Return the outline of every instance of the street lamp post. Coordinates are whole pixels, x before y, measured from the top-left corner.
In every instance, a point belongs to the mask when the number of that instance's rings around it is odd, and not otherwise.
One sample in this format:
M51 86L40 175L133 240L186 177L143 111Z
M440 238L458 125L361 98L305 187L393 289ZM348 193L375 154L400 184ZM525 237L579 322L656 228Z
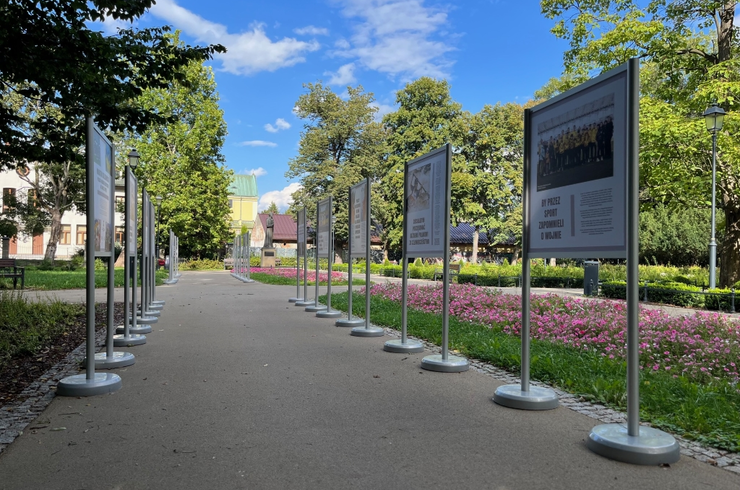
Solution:
M711 237L709 247L709 288L713 290L716 286L716 239L715 235L716 227L716 210L716 150L717 134L722 128L725 111L715 103L703 113L708 131L712 133L712 183L711 206Z

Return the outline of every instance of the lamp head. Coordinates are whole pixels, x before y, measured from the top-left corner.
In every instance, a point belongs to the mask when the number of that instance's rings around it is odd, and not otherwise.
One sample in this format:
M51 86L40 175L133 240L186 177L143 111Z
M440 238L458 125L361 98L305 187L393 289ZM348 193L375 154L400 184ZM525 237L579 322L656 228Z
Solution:
M714 133L721 130L723 126L723 120L726 113L724 110L715 103L713 103L703 114L706 124L707 130Z
M138 165L140 160L140 156L136 150L137 149L132 149L128 155L128 165L133 169L135 169Z

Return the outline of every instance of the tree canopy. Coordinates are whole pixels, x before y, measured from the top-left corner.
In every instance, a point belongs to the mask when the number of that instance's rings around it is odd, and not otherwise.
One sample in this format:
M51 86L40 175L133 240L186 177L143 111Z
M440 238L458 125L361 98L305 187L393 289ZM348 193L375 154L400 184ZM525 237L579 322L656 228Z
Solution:
M94 116L99 127L112 131L144 131L149 125L164 123L166 116L143 109L132 102L147 89L166 88L173 79L185 82L180 69L193 61L202 62L217 52L225 51L222 46L193 47L169 42L166 37L169 27L142 29L120 29L116 35L109 35L90 29L88 22L110 18L129 21L137 19L153 4L153 0L9 0L0 7L0 80L4 95L13 92L35 104L54 107L60 114L59 119L40 118L30 121L4 102L0 108L0 170L28 162L72 162L84 140L85 116ZM29 131L44 134L45 143L29 137Z
M346 241L348 230L348 195L349 187L368 177L376 180L381 173L385 144L385 132L381 124L375 121L376 108L373 94L365 92L362 86L354 87L348 86L345 100L320 82L304 84L307 92L301 95L295 105L295 113L306 121L301 136L298 155L289 161L288 179L299 178L303 188L294 193L290 213L296 213L299 208L305 206L310 220L315 216L317 202L329 196L333 197L333 213L337 218L336 241L340 243ZM380 200L375 200L373 212L379 212Z
M642 59L640 119L642 201L647 204L660 203L675 207L709 207L711 193L712 137L705 129L702 112L715 101L728 113L723 130L717 134L717 206L724 213L725 231L720 248L720 285L729 286L740 280L740 183L737 179L740 171L740 32L734 24L737 2L727 0L652 0L643 9L634 0L541 0L542 13L556 21L553 34L570 42L570 48L564 55L565 75L577 81L625 62L633 56ZM553 82L547 89L563 87Z
M135 173L150 195L163 197L157 228L159 243L163 242L170 228L179 238L181 256L207 258L215 256L230 237L228 225L229 208L228 191L233 172L225 168L221 150L227 132L212 70L195 61L180 69L179 78L186 82L171 82L167 88L147 89L135 101L145 111L155 111L164 115L172 122L159 126L154 126L139 134L127 133L119 149L119 162L124 163L128 148L135 147L141 156L141 162Z

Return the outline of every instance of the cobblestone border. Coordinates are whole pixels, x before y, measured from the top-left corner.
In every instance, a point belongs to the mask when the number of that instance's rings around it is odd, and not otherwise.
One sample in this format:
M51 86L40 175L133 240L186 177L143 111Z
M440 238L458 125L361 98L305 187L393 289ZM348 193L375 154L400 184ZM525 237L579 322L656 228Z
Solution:
M681 447L680 454L711 465L719 467L736 474L740 475L740 454L705 446L677 435L673 435ZM588 402L577 396L549 386L543 383L532 381L531 385L552 389L557 395L562 406L605 423L627 424L626 414L606 407L602 405ZM480 360L469 359L470 366L477 371L509 384L521 384L521 379L507 371ZM409 336L411 338L423 344L425 348L437 354L441 354L441 347L421 339ZM400 331L385 327L386 334L393 337L400 337ZM648 422L640 425L649 426Z
M24 429L40 415L51 402L55 395L56 386L60 380L80 372L80 364L86 356L86 343L83 343L64 359L48 370L21 393L20 397L26 397L24 401L7 405L0 409L0 454L19 436L23 433ZM107 330L104 328L97 331L95 340L96 352L105 344Z

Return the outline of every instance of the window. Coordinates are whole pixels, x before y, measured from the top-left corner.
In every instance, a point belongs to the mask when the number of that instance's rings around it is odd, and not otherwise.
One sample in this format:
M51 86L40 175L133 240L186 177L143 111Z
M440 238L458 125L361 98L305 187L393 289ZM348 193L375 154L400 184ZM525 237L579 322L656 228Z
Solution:
M36 189L29 189L27 194L28 204L33 206L34 208L38 208L39 204L38 205L37 193Z
M124 227L115 227L115 242L119 244L123 244L124 242L124 237L125 231Z
M77 245L84 245L87 237L86 226L87 225L77 225L77 229L76 242Z
M15 202L16 188L3 188L3 212L7 212L15 208Z
M59 244L64 245L70 245L71 243L71 225L62 225L61 233L60 238Z
M233 209L233 200L229 199L228 202L228 206Z

